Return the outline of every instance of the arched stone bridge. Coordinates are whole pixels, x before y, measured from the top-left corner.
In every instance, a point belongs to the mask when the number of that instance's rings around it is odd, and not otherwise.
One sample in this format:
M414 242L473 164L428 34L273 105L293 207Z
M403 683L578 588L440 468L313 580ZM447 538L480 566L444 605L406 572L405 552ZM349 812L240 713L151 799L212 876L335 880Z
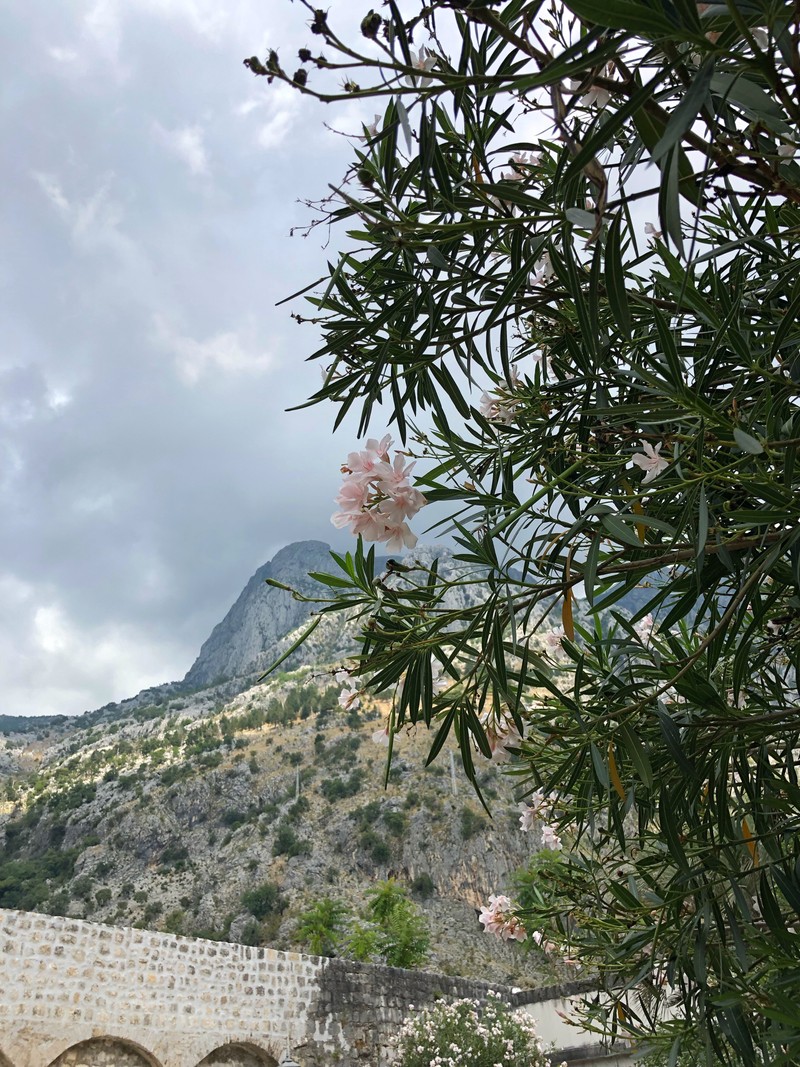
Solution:
M391 1062L390 1038L412 1005L420 1007L441 997L484 997L492 991L536 1016L543 1039L566 1051L572 1064L612 1066L629 1062L591 1046L594 1039L565 1025L558 1013L569 1012L569 997L578 991L576 986L515 993L486 983L252 947L204 941L141 930L118 928L60 917L0 910L0 1067L275 1067L287 1053L304 1067L380 1067Z

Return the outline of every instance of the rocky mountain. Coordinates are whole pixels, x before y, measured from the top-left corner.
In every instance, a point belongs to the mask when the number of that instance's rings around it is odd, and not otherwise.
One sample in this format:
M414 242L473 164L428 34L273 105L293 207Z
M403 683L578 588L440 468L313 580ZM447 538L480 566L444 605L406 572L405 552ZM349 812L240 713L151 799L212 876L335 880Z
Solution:
M292 642L310 607L264 581L268 578L310 594L315 591L307 571L334 569L325 544L313 541L288 546L254 574L223 620L215 627L185 679L146 690L129 699L68 720L6 722L0 745L0 873L0 907L19 907L283 948L300 945L298 930L304 912L326 897L342 906L342 938L362 914L369 888L389 876L398 880L423 912L431 937L430 967L525 985L550 972L545 957L485 936L475 914L490 893L503 891L539 839L519 832L516 784L486 760L479 777L493 817L487 816L447 748L430 769L423 765L429 739L424 731L399 737L388 780L384 786L386 749L379 744L389 709L387 703L367 698L360 710L340 708L332 669L355 646L355 630L327 617L306 646L262 684L257 677ZM416 554L423 567L433 559L433 549Z
M447 751L432 768L424 768L427 734L399 736L388 782L384 788L386 750L378 742L389 707L371 700L359 711L344 712L327 669L305 667L211 706L206 693L171 698L161 705L134 709L128 716L28 743L24 756L36 766L8 780L0 825L0 905L283 948L302 947L297 927L305 911L326 897L342 906L343 937L364 910L369 887L392 876L406 889L423 915L431 936L430 967L452 973L480 976L521 985L552 975L545 957L485 936L475 914L490 893L504 890L539 838L520 833L513 783L485 760L479 777L493 816L489 818Z
M203 644L197 658L184 679L184 685L196 689L232 679L247 676L270 665L268 661L280 639L303 623L310 613L310 605L292 598L290 592L266 585L267 579L274 579L307 595L319 594L323 590L307 576L312 571L330 571L329 545L318 541L304 541L291 544L277 553L273 560L258 569L248 582L232 607Z
M430 739L424 729L398 737L388 778L382 737L389 710L387 702L365 697L361 708L342 709L333 670L356 646L357 631L339 616L326 616L308 641L263 682L258 677L294 642L313 607L266 583L267 578L312 596L322 591L308 576L308 571L336 571L325 543L309 540L288 546L257 571L205 643L185 679L150 688L124 701L72 718L0 719L0 906L32 909L254 944L303 946L303 915L328 897L341 909L340 940L359 928L370 887L391 876L409 893L426 918L431 938L430 967L524 986L558 976L538 949L500 943L483 933L475 914L489 894L508 891L515 871L541 842L540 832L520 833L518 806L521 780L504 776L501 767L483 760L478 780L492 813L487 816L462 773L458 753L445 747L432 767L424 767ZM446 551L422 547L413 555L423 569L439 556L441 571L463 569ZM481 594L461 584L452 593L452 606ZM546 646L547 621L535 639Z

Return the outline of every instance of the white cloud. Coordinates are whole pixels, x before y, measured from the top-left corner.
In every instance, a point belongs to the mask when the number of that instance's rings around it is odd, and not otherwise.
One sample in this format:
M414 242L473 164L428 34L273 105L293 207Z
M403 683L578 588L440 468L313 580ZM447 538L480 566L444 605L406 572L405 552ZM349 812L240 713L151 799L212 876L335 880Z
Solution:
M71 206L60 185L56 178L49 174L34 171L33 176L40 187L45 196L65 221L69 221L71 217Z
M79 54L77 50L73 48L58 46L50 46L47 50L48 54L57 62L64 65L73 65L79 60Z
M124 228L125 216L122 205L113 197L111 192L115 179L114 173L104 176L94 190L87 196L69 196L65 193L60 179L52 173L34 171L32 176L67 228L77 250L83 253L110 253L131 276L146 277L152 273L139 245L126 233Z
M254 341L252 324L248 325L242 333L234 331L220 332L202 341L180 334L169 325L162 315L157 315L155 321L155 340L158 345L172 354L180 377L189 384L194 384L207 373L218 371L230 374L260 374L270 369L274 364L274 356L269 352L264 350Z
M299 114L304 102L296 91L282 83L271 86L268 93L260 86L260 92L256 92L234 107L234 115L247 120L251 115L258 123L254 135L256 143L262 148L273 149L284 143L293 129L299 125ZM265 110L268 115L265 121L262 116Z
M294 119L293 109L287 107L280 109L264 124L260 128L257 135L257 140L260 147L267 149L276 148L285 141L292 127Z
M208 156L204 141L204 132L201 126L195 125L169 130L156 123L155 128L160 141L176 156L185 164L193 175L204 175L208 173L209 165Z
M0 658L4 662L3 710L11 714L74 714L94 708L108 701L110 693L117 699L123 699L144 688L175 676L184 669L185 651L168 643L150 639L137 628L129 625L82 626L69 616L63 605L47 590L22 581L11 575L0 575L0 623L13 620L14 626L0 624Z

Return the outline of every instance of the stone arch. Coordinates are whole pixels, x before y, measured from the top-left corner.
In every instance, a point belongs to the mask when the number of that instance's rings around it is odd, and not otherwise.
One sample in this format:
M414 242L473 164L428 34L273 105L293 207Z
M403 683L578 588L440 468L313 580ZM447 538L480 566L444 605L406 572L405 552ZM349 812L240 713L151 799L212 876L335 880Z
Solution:
M140 1045L128 1039L106 1036L77 1042L71 1045L51 1061L50 1067L161 1067L157 1059Z
M238 1042L234 1041L217 1047L200 1061L197 1067L278 1067L278 1062L270 1052L251 1042Z

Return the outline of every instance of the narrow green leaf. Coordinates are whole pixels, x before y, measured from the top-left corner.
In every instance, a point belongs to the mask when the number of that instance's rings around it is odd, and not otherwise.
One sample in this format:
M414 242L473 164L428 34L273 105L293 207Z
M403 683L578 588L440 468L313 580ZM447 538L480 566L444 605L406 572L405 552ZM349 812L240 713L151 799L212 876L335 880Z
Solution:
M580 229L587 230L593 230L596 221L594 213L585 210L577 207L571 207L566 210L565 215L568 221Z
M744 452L755 455L763 453L764 449L760 442L754 437L737 427L733 428L733 435L735 440L738 445Z
M598 25L656 38L674 34L677 28L676 21L668 17L662 4L657 2L647 3L636 0L568 0L566 6L581 18Z
M450 266L447 260L436 246L430 244L425 251L428 259L432 265L440 269L448 270Z
M657 162L681 140L686 132L690 129L701 109L710 98L710 86L714 68L714 57L710 56L702 63L689 88L682 97L667 123L664 133L651 152L652 161Z
M652 789L654 784L654 778L651 764L646 748L638 734L627 724L622 724L618 731L626 750L639 778L648 789Z
M610 226L607 239L605 255L605 281L609 305L617 325L623 335L630 340L632 328L630 311L621 252L621 235L622 215L617 215Z
M590 749L592 761L596 777L607 791L609 788L609 776L608 767L599 750L594 742L590 742Z

